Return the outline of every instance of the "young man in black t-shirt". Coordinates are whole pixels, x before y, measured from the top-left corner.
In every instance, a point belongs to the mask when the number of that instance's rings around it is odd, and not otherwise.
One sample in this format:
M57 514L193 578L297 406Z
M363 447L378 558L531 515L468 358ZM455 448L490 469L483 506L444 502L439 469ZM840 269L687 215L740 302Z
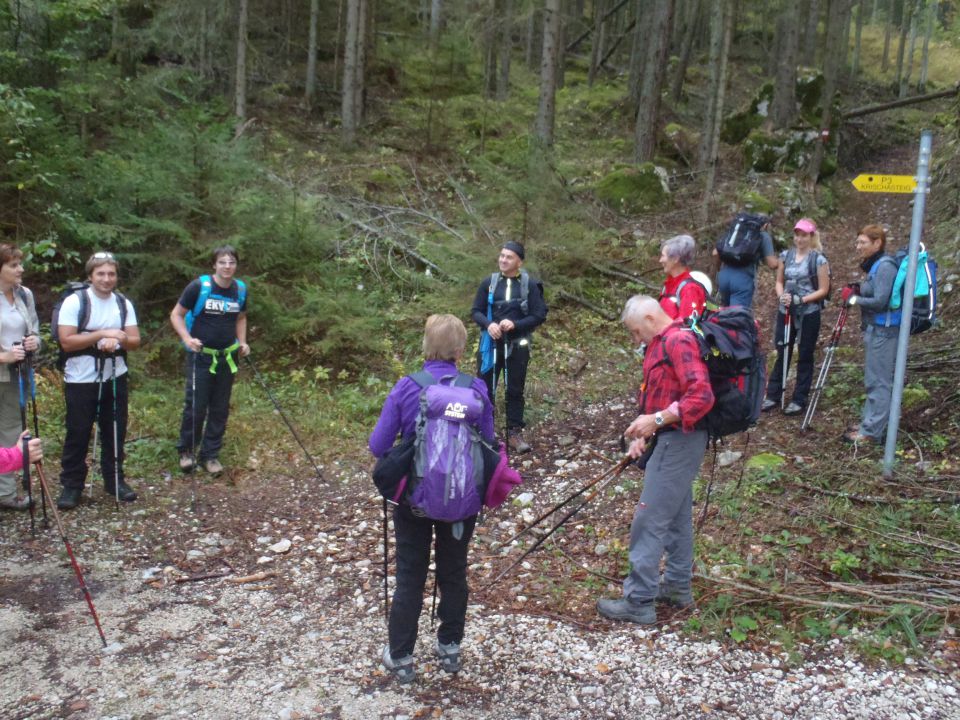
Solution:
M246 286L242 281L234 279L238 262L238 253L232 246L222 246L213 251L214 274L193 280L184 290L170 315L171 324L187 348L185 403L177 447L180 456L179 465L184 472L192 470L195 464L194 454L199 443L199 461L206 471L217 475L224 469L218 458L226 428L233 382L237 369L237 356L244 357L251 351L247 342L247 305Z

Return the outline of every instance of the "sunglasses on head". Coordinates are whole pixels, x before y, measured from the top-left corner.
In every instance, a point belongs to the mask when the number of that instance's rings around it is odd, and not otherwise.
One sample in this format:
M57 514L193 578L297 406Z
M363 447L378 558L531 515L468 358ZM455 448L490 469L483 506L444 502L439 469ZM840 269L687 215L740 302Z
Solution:
M92 259L101 260L108 260L112 261L116 259L113 254L109 252L97 252L92 255Z

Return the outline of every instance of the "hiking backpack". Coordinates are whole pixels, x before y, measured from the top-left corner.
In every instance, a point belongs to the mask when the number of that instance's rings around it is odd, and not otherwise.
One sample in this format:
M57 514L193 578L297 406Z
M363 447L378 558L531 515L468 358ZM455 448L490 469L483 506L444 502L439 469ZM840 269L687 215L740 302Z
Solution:
M406 491L408 503L433 520L452 522L460 521L479 513L483 503L486 487L481 436L477 428L484 409L482 397L471 387L474 377L462 373L441 378L438 383L428 371L421 371L408 376L421 387L420 408L416 421L412 471Z
M215 297L224 297L214 292L214 282L212 276L208 275L203 275L199 277L200 289L197 300L193 308L186 313L184 320L188 332L192 332L192 328L196 319L203 311L209 298L213 295ZM247 290L246 285L242 280L234 279L238 286L237 299L240 307L243 307L246 297Z
M722 262L728 265L739 267L746 267L755 263L761 250L763 237L762 232L764 227L770 222L769 218L763 215L755 215L747 213L738 213L716 244L716 250Z
M685 327L694 333L700 347L700 354L707 367L715 401L713 407L697 424L698 429L707 429L710 439L717 440L727 435L745 431L754 425L759 419L767 382L766 356L762 349L759 326L750 310L739 305L723 308L700 319L690 318Z
M936 321L937 297L937 263L929 256L924 244L920 243L918 255L914 295L910 326L910 335L923 332L933 326ZM873 278L880 263L888 257L896 264L898 269L890 297L889 308L886 312L878 314L875 319L875 324L889 327L900 326L909 256L909 249L903 246L892 256L886 256L877 261L871 269L869 276Z
M822 253L816 250L811 249L808 253L807 258L807 273L814 291L819 290L819 282L817 262ZM822 309L830 298L832 291L832 271L827 263L828 268L829 282L827 295L817 303ZM787 252L786 264L792 263L795 257L796 252L794 248L790 248Z
M80 307L79 311L77 332L81 333L85 331L89 323L91 310L89 297L86 291L91 285L87 282L69 282L66 287L60 294L53 308L51 319L51 333L52 339L58 350L57 368L62 372L68 358L85 355L96 355L98 350L94 347L72 352L66 352L61 345L59 335L59 315L63 302L74 293L78 295ZM118 305L120 316L120 329L126 326L127 304L125 296L114 290L112 293ZM121 349L115 355L126 358L126 351Z

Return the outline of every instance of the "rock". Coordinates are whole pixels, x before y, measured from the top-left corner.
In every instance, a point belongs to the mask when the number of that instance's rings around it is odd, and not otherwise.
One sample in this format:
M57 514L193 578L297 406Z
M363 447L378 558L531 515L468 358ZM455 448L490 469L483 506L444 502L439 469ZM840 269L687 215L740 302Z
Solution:
M189 550L186 554L186 559L189 561L194 561L204 559L206 556L204 552L200 550L192 549L194 550Z
M514 499L514 503L522 507L525 507L530 505L535 497L533 493L525 492L520 494Z
M726 467L731 465L738 461L743 456L742 452L726 450L718 454L718 465L721 467Z
M108 645L102 649L103 654L109 655L113 655L118 653L123 650L124 646L119 642L115 642Z
M147 569L142 572L141 579L144 581L151 581L157 578L163 570L159 566L155 566Z
M291 541L285 538L270 546L269 545L268 550L277 554L282 554L287 552L291 549L292 545Z

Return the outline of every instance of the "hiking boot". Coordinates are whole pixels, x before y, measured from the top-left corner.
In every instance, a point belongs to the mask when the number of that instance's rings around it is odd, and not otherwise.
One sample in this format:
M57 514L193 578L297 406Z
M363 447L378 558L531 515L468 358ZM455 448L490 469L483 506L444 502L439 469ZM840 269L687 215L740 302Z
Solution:
M765 398L762 403L761 408L761 412L767 412L777 407L778 403L774 400L767 398Z
M416 673L414 665L414 659L412 655L408 655L398 660L393 660L389 645L386 645L383 651L381 661L384 666L397 680L401 684L407 684L411 682L415 679Z
M202 462L205 471L212 475L218 475L223 472L224 468L223 466L217 458L209 458Z
M652 625L657 623L656 612L653 601L638 603L633 602L625 598L617 599L602 599L597 602L597 610L600 615L609 619L630 622L645 625Z
M113 483L107 482L104 485L104 490L107 495L117 498L123 502L131 502L136 500L138 496L136 492L122 480L119 481L119 490L115 492L115 487Z
M508 430L508 446L513 453L520 454L524 454L531 451L532 447L524 441L522 434L522 429L517 428Z
M64 487L57 501L57 507L62 510L67 510L75 508L80 502L83 490L83 488L76 488Z
M804 407L797 403L793 401L787 405L783 412L784 415L789 416L798 415L804 411Z
M694 601L690 585L677 583L661 582L656 599L656 602L662 603L676 608L683 609L693 607Z
M179 456L179 467L182 472L186 473L192 471L195 466L195 460L192 453L185 452L181 452Z
M442 669L448 673L455 673L459 672L461 668L460 659L460 644L455 642L446 644L442 643L437 639L435 643L435 651L440 663Z
M19 497L13 496L13 497L0 500L0 508L12 510L25 510L31 507L32 503L31 499L27 497Z

